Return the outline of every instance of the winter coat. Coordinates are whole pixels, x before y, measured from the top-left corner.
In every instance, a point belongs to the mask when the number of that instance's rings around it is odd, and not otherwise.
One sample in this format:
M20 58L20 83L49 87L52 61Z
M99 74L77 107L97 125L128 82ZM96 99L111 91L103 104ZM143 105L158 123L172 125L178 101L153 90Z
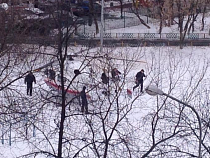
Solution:
M85 90L84 88L80 93L80 96L82 100L87 100Z
M102 81L104 84L108 84L109 80L109 79L106 75L105 73L102 73L101 77Z
M54 70L50 69L49 72L49 78L53 80L55 80L55 78L56 74Z
M32 84L33 82L37 83L36 82L35 76L31 73L29 73L25 78L25 85L27 83L28 84Z
M82 100L82 106L87 106L88 104L85 90L87 88L85 87L82 88L84 89L80 92L80 96Z
M115 77L120 75L122 73L115 68L114 69L113 68L111 72L112 78L116 78Z
M136 80L139 82L143 82L143 77L146 77L144 73L140 71L140 73L139 71L136 75Z

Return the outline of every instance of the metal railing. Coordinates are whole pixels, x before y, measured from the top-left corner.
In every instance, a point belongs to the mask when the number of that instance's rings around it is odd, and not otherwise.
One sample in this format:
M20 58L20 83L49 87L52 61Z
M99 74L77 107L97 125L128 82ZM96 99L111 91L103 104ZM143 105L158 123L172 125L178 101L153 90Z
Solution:
M156 33L104 33L104 39L160 39L175 40L179 40L180 38L180 34L178 33L164 33L160 34ZM193 40L198 39L210 39L210 34L208 33L188 33L190 34L186 34L185 39ZM89 39L92 38L96 39L99 38L100 35L99 34L91 33L83 33L78 36L81 38L85 38Z

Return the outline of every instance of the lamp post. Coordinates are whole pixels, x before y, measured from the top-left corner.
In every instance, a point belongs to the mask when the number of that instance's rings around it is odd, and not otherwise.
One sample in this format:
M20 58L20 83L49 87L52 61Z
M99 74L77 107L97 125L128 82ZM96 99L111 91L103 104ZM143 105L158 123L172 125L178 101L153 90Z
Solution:
M154 96L157 95L163 95L168 97L184 105L192 110L195 114L197 118L199 125L199 147L198 154L198 158L201 158L201 151L202 135L201 120L199 115L197 111L196 112L195 108L179 100L178 99L171 96L165 93L161 90L157 88L157 87L153 85L148 85L150 86L146 87L145 91L150 95Z
M104 28L104 0L101 0L101 20L100 35L100 53L103 53L103 42Z

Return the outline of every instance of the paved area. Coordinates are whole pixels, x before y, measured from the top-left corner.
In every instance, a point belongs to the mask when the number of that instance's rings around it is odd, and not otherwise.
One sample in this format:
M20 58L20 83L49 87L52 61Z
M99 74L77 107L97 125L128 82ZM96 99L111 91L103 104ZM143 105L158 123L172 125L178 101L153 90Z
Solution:
M181 41L177 40L157 39L104 39L104 47L124 47L128 46L132 47L151 46L179 46ZM36 37L32 38L22 38L14 39L16 38L11 38L11 40L8 40L8 43L16 43L35 44L44 45L46 46L53 45L57 43L56 38L48 37ZM69 41L69 45L73 46L92 47L99 47L100 45L100 40L99 38L95 39L91 39L71 38ZM184 47L185 46L210 46L210 39L198 39L190 40L188 39L183 42Z

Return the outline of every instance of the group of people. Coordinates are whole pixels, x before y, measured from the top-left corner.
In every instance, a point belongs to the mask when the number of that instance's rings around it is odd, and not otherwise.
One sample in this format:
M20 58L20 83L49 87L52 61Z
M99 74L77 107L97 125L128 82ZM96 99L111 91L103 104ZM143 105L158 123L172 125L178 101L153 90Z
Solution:
M80 96L82 101L82 105L81 110L83 114L84 112L85 109L85 114L88 114L88 103L87 99L86 92L85 93L86 88L87 87L83 86L83 90L80 92ZM141 88L141 92L143 92L143 78L147 76L144 74L144 70L143 69L137 73L135 77L135 81L136 85L133 88L133 92L134 90L134 89L138 87L140 84ZM120 71L115 68L111 70L112 80L115 81L116 81L120 79L119 76L121 73ZM102 83L107 84L109 83L109 78L105 73L104 71L101 76L102 82Z
M137 73L135 77L135 82L136 84L133 88L133 92L135 88L139 87L140 84L141 88L141 92L143 92L143 78L147 76L144 74L144 69L143 69ZM112 79L114 82L120 79L119 75L122 73L118 70L116 69L118 68L113 68L115 69L112 69L111 73ZM109 83L109 77L107 77L107 76L104 71L101 76L102 82L102 83L107 84Z
M24 82L27 86L27 95L28 95L32 96L33 84L33 82L36 83L36 79L31 70L25 77ZM82 106L81 111L84 112L84 109L86 114L88 113L88 104L87 100L86 91L85 93L86 88L87 87L83 86L83 90L80 93L80 95L82 102L81 101ZM55 73L53 69L53 72L50 68L50 70L47 69L46 73L45 71L46 75L50 78L48 79L54 80L55 78Z
M121 72L116 68L113 68L111 71L111 76L113 81L115 82L120 80L120 76ZM105 72L103 72L101 76L102 82L102 83L107 84L109 83L109 76L108 78Z
M36 79L32 72L30 71L26 76L24 81L27 86L27 95L28 95L32 96L33 82L36 83ZM86 92L85 93L86 88L84 85L83 88L81 92L80 93L81 102L82 108L81 106L81 111L86 113L87 115L88 111L88 103L87 99ZM137 73L135 77L135 81L136 85L133 88L133 92L135 88L137 88L140 84L141 88L141 92L143 92L143 78L147 76L144 74L144 70L143 69ZM118 76L122 73L116 68L113 68L111 72L112 79L114 82L120 79L120 76ZM53 70L47 70L47 76L52 80L56 79L55 78L55 71ZM108 78L104 71L101 76L102 82L102 83L107 84L109 83L109 76Z

